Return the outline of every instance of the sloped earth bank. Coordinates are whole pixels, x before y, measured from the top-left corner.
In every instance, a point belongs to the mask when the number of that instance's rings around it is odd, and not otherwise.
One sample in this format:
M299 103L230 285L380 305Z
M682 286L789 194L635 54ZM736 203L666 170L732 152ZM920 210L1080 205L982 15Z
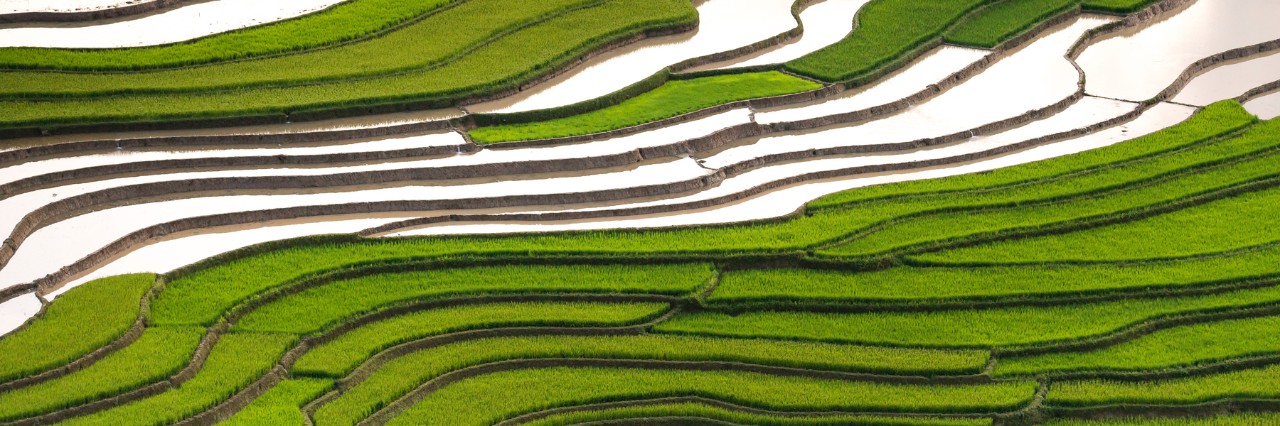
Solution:
M712 209L648 217L543 223L526 223L507 218L500 214L472 218L486 222L477 224L449 223L389 231L378 229L380 236L408 236L542 232L596 229L638 228L715 224L775 218L793 213L805 203L828 194L861 187L982 172L1057 157L1108 146L1148 134L1173 125L1189 117L1193 110L1188 107L1161 103L1131 122L1087 135L992 158L944 166L899 172L869 173L850 178L822 180L789 186ZM738 184L732 178L713 191L661 203L702 200L737 189L746 189L755 183L811 172L810 168L821 168L823 161L833 162L828 167L850 167L849 159L834 160L822 160L764 169L762 179ZM1001 134L981 137L1020 143L1044 128L1037 123ZM1060 124L1092 124L1098 111L1079 108L1081 113L1071 120L1058 120ZM919 160L923 154L931 154L927 150L920 153L891 155L887 158L866 157L867 162L878 161L891 162L895 156ZM660 203L638 203L620 206L614 209L652 206ZM755 177L745 173L742 178ZM1018 132L1024 128L1031 132Z
M1268 0L1233 0L1229 1L1196 1L1177 13L1153 25L1125 33L1120 33L1092 45L1081 54L1077 61L1089 77L1085 92L1091 95L1135 101L1142 101L1154 97L1190 65L1201 58L1230 49L1280 39L1280 26L1275 25L1273 16L1280 16L1280 3Z

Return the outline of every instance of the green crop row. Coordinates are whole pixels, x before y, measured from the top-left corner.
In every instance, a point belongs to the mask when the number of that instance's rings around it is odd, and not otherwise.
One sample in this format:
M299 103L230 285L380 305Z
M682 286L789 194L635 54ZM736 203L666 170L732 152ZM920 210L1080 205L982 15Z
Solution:
M923 303L958 299L1063 295L1078 293L1132 290L1175 290L1208 284L1246 280L1263 276L1273 277L1280 274L1280 247L1269 246L1252 251L1200 258L1190 258L1158 263L1135 263L1038 266L943 267L895 267L877 271L855 272L797 269L769 269L726 272L708 301L714 305L732 305L747 303L793 303L828 304L889 301Z
M950 351L865 347L816 343L652 335L603 337L571 336L545 336L493 338L453 343L410 354L390 361L364 381L351 388L338 398L320 407L315 416L318 425L352 425L425 382L448 372L471 366L512 359L551 358L596 358L686 360L732 360L751 363L844 371L889 372L900 374L974 374L985 366L989 355L984 351Z
M1277 201L1277 191L1269 190L1229 198L1149 218L1069 233L998 242L939 252L912 256L914 260L931 263L1034 263L1060 261L1112 261L1182 257L1268 244L1277 240L1280 221L1273 212ZM1157 239L1163 244L1150 244Z
M332 388L333 384L331 380L303 378L282 381L225 422L219 424L230 426L240 426L268 425L283 426L288 425L303 426L308 424L301 410L303 405L315 399Z
M559 303L510 303L454 307L402 315L363 326L309 350L293 365L292 372L297 375L342 377L349 373L361 363L378 352L398 344L431 336L472 329L525 326L549 326L598 327L634 324L657 317L668 309L667 304L651 303L621 304L591 303Z
M1070 0L1003 0L979 11L947 32L944 37L945 41L957 44L989 48L995 47L1040 24L1073 8L1082 7L1086 10L1114 13L1129 13L1142 9L1160 0Z
M427 0L407 1L385 0L351 0L322 11L283 21L209 36L189 41L159 46L109 49L0 48L0 68L31 68L65 70L134 70L206 63L283 53L330 45L361 38L387 30L461 0Z
M1026 375L1068 371L1128 370L1151 370L1183 366L1255 355L1280 353L1280 339L1275 339L1280 327L1280 317L1269 317L1238 319L1190 325L1163 330L1102 349L1080 352L1064 352L999 359L994 375Z
M518 415L552 408L610 401L693 395L743 405L789 411L849 411L947 413L982 413L1014 410L1029 403L1036 388L1035 382L1010 382L975 385L905 385L780 376L728 371L674 371L616 368L548 368L502 372L462 380L429 395L419 403L392 420L389 425L424 424L478 425L490 424Z
M1280 365L1273 365L1268 367L1199 376L1158 380L1138 381L1093 380L1054 382L1045 402L1052 406L1088 406L1118 404L1148 404L1177 405L1192 404L1230 398L1280 398Z
M57 299L41 316L25 327L0 338L0 382L7 381L42 372L71 362L121 337L138 319L141 299L155 281L155 274L134 274L99 279L69 290Z
M793 72L829 82L846 81L870 74L891 62L904 60L908 54L929 42L938 39L944 30L971 11L992 0L927 1L911 0L877 0L867 4L859 11L856 30L841 41L787 63L785 68Z
M1026 306L913 312L828 313L779 311L751 311L734 316L713 312L683 313L655 326L656 331L700 335L775 338L904 346L947 347L1000 347L1035 344L1042 345L1104 335L1157 317L1273 304L1280 300L1280 285L1197 296L1162 297L1047 306Z
M650 30L688 25L696 21L696 12L688 1L672 0L645 1L635 0L611 0L595 7L573 11L489 43L456 60L439 67L372 78L313 85L218 92L165 95L131 95L92 99L16 100L0 102L0 127L6 128L76 124L115 123L148 123L158 121L258 116L262 117L283 114L312 114L312 118L329 116L337 110L349 113L400 110L407 104L423 107L452 105L461 99L518 87L522 83L549 73L610 42Z
M211 352L203 367L192 379L182 383L181 387L163 392L157 395L82 417L75 418L63 423L69 425L156 425L169 424L189 417L218 404L259 378L271 369L287 348L296 341L296 336L279 334L231 333L222 336Z
M652 419L705 419L729 424L775 426L835 426L850 425L873 426L983 426L992 424L991 419L935 419L919 417L903 418L848 415L832 415L794 416L736 411L721 407L694 403L672 403L674 404L647 405L579 411L555 415L525 423L528 426L562 426L594 423L614 420L631 419L641 420Z
M744 251L771 252L800 249L844 236L853 225L869 223L861 209L830 209L776 223L756 223L663 230L618 230L493 237L473 236L364 240L290 246L222 262L198 270L173 280L155 304L155 318L162 323L212 323L237 301L315 273L354 264L391 262L451 255L518 253L522 255L546 255L568 253L594 253L606 255L643 255L649 253L719 253ZM861 203L872 200L885 200L895 193L903 193L903 203L920 198L923 193L934 192L963 201L960 190L972 188L975 193L987 193L978 189L993 186L1021 187L1013 184L1039 178L1062 176L1051 181L1068 180L1073 170L1104 171L1107 154L1113 154L1116 160L1157 158L1168 154L1170 149L1202 146L1198 142L1246 125L1255 120L1235 102L1211 105L1187 122L1134 141L1079 154L982 174L936 180L943 183L958 178L959 184L934 183L918 186L896 186L893 192L872 187L862 189L877 194L864 200L849 196L848 203ZM1065 190L1075 190L1068 183Z
M161 327L147 329L137 341L109 355L85 368L55 379L0 393L0 423L47 413L108 397L149 384L165 380L188 365L205 329L184 327L178 328Z
M782 95L820 89L820 84L774 71L767 72L719 75L683 80L672 80L655 89L612 106L586 113L563 118L529 123L501 125L475 129L469 133L476 143L489 143L556 138L604 132L668 118L714 106L742 100Z
M234 328L240 330L308 333L353 316L399 301L436 298L457 294L566 292L688 294L708 281L712 273L709 265L702 264L643 266L614 265L604 266L503 266L441 269L370 275L338 281L306 289L259 308L238 321ZM260 278L241 288L224 283L216 293L196 286L173 285L160 295L153 307L155 322L159 324L212 324L227 308L238 301L270 288L262 285L278 284Z
M950 43L990 48L998 45L1052 17L1078 6L1080 0L1003 0L984 9L963 22L946 33L944 40Z
M1045 422L1046 426L1257 426L1275 424L1280 424L1280 414L1274 413L1239 413L1214 416L1180 417L1139 417L1096 419L1056 419Z
M1280 176L1280 170L1274 166L1280 159L1280 151L1251 159L1166 177L1157 183L1129 187L1100 194L1032 205L1012 205L996 209L976 208L914 216L909 219L900 219L875 231L821 252L832 256L868 256L914 246L929 245L939 241L1036 228L1115 215L1146 208L1151 208L1213 192ZM1272 197L1280 195L1280 190L1264 190Z
M265 86L281 86L394 74L440 66L457 59L459 55L511 32L518 38L520 29L583 7L599 4L602 0L556 0L537 2L514 2L499 0L470 0L391 33L371 40L305 53L195 67L132 73L58 73L34 71L5 73L14 83L0 87L0 95L11 98L101 97L107 95L157 93L191 93L213 90L240 89Z

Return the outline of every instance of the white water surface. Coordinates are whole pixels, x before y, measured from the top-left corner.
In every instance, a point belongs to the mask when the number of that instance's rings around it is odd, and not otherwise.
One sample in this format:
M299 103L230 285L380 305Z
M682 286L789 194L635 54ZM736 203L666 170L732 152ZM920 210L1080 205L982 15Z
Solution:
M62 24L40 27L0 28L0 47L91 48L111 48L149 46L181 42L201 37L292 18L322 10L346 0L216 0L187 5L138 18L94 25L70 25Z
M28 293L11 299L0 304L0 336L10 333L19 327L29 319L39 312L42 305L38 298L32 293Z
M864 123L762 138L755 143L728 149L706 159L706 167L717 168L771 154L803 150L845 146L868 145L916 140L965 131L989 123L1017 116L1034 109L1045 107L1066 98L1076 92L1080 74L1063 55L1072 44L1087 30L1108 23L1109 19L1081 18L1077 22L1061 28L1033 42L958 86L938 96L895 115Z
M803 29L803 35L797 40L774 49L768 50L760 54L695 68L694 70L717 69L774 64L793 60L838 42L850 34L853 29L853 22L856 15L870 0L827 0L809 6L799 14Z
M1092 95L1138 101L1152 98L1169 85L1190 65L1198 60L1230 49L1247 46L1280 38L1280 26L1276 23L1280 14L1280 0L1203 0L1194 2L1185 9L1153 24L1100 41L1086 48L1077 60L1088 76L1086 91Z
M697 6L700 19L698 27L694 32L656 38L627 45L593 58L560 76L534 86L512 96L494 101L467 106L468 110L475 112L500 113L535 110L568 105L600 97L616 91L652 75L666 67L688 59L730 50L772 37L795 27L796 22L790 12L793 0L708 0Z
M1243 105L1247 111L1256 115L1261 119L1268 120L1280 117L1280 92L1277 92L1255 98L1248 101Z
M1266 55L1249 58L1239 62L1229 63L1215 68L1198 76L1179 92L1172 100L1179 103L1204 106L1217 101L1236 97L1254 88L1280 79L1280 50Z
M32 233L0 272L0 288L31 282L79 260L118 239L152 225L187 218L216 214L302 206L407 200L443 200L539 194L555 194L602 190L668 183L698 178L710 173L686 157L680 160L642 165L629 170L575 176L435 186L413 185L334 192L258 195L236 195L189 198L129 205L101 210L53 223Z
M1176 124L1190 117L1194 112L1193 108L1163 103L1153 107L1137 119L1124 125L1091 134L1030 149L999 157L948 167L861 176L794 185L716 209L639 218L543 223L469 223L436 225L389 233L387 237L469 234L492 234L607 229L655 228L717 224L774 218L795 212L803 204L826 195L855 188L898 182L937 178L986 171L1053 158L1108 146L1142 136Z

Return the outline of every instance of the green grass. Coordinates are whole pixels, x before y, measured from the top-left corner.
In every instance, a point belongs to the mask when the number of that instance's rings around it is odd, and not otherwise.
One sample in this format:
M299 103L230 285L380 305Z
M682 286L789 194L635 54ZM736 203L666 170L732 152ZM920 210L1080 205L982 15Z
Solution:
M875 0L864 6L859 13L857 30L838 42L786 64L786 70L830 82L836 82L854 79L871 73L891 63L908 59L908 54L929 42L938 39L943 31L966 14L990 0L919 1L915 0Z
M653 90L606 108L564 118L527 123L482 127L469 132L476 143L489 143L556 138L596 133L633 126L740 100L775 96L819 89L822 85L775 71L766 72L719 75L683 80L672 80Z
M1184 326L1159 331L1106 348L1083 352L1064 352L1000 359L994 373L998 375L1027 375L1051 373L1063 371L1132 370L1156 370L1255 355L1280 353L1280 340L1275 338L1280 326L1280 317L1266 317L1230 320Z
M458 55L512 31L565 13L567 9L597 3L601 0L554 0L538 2L514 2L499 0L469 0L388 34L368 40L305 53L215 64L203 66L129 73L55 73L38 71L5 73L14 83L0 88L0 95L11 97L98 97L115 94L168 93L194 92L268 86L297 85L305 82L328 81L420 70L454 61Z
M46 371L73 361L121 337L138 318L141 298L156 280L154 274L135 274L98 279L72 289L53 301L45 313L25 327L0 338L0 381L7 381Z
M822 270L788 269L747 270L727 272L719 285L708 299L712 304L804 303L817 304L832 304L856 302L910 302L925 303L943 300L1064 295L1076 293L1150 289L1173 290L1200 285L1244 280L1280 274L1280 247L1267 247L1259 250L1228 255L1154 263L1126 263L1047 266L919 267L906 266L866 272L846 272Z
M704 335L797 339L821 341L910 346L943 347L998 347L1059 342L1106 334L1160 316L1269 304L1280 300L1280 286L1200 296L1167 297L1148 299L1124 299L1106 302L1035 307L1027 306L918 312L835 313L755 311L733 316L721 313L707 312L681 314L656 326L656 331Z
M134 402L82 417L75 418L63 423L69 425L157 425L173 423L196 414L221 402L256 380L271 369L287 348L296 340L296 336L277 334L230 333L221 337L201 369L194 378L183 383L180 387Z
M1280 240L1280 219L1274 214L1276 203L1280 201L1280 191L1269 190L1229 198L1182 210L1141 220L1094 228L1071 233L997 242L969 247L913 256L917 261L935 263L1037 263L1059 261L1113 261L1180 257L1246 248ZM1160 240L1163 244L1150 244L1154 240Z
M1239 413L1237 414L1227 414L1209 417L1140 417L1097 419L1053 419L1045 423L1046 426L1211 426L1254 426L1272 424L1280 424L1280 413Z
M389 425L420 424L480 425L489 424L521 414L552 408L610 401L693 395L749 406L788 411L850 411L934 413L1010 411L1029 403L1036 387L1034 382L1012 382L978 385L905 385L775 376L762 374L721 371L672 371L614 368L548 368L502 372L463 380L430 394L421 402L392 420Z
M271 24L257 26L200 38L191 41L149 47L100 49L0 48L0 68L35 68L65 70L131 70L197 64L290 52L309 48L326 46L357 39L392 28L458 0L423 0L407 1L385 0L353 0L338 4L326 10Z
M1280 364L1267 367L1201 376L1159 380L1125 382L1106 380L1096 380L1055 382L1051 387L1046 400L1047 404L1053 406L1088 406L1118 404L1152 404L1185 405L1224 399L1242 398L1280 398Z
M316 414L317 425L351 425L425 382L447 372L470 366L511 359L554 358L599 358L689 360L733 360L750 363L833 370L927 375L944 374L973 374L985 366L989 355L984 351L940 351L936 350L866 347L817 343L654 335L604 337L566 336L544 336L493 338L454 343L414 353L392 360L338 398L319 408Z
M670 418L674 417L708 419L732 424L777 426L796 425L832 426L847 425L882 426L978 426L989 425L993 422L989 419L935 419L914 417L909 419L888 417L860 416L853 415L789 416L735 411L720 407L693 403L649 405L573 412L551 416L523 424L530 426L561 426L622 419L635 419Z
M205 329L187 327L177 328L161 327L147 329L137 341L80 370L59 378L0 393L0 421L11 421L42 414L105 398L149 384L165 380L188 365Z
M1079 0L1004 0L983 10L947 32L944 38L946 42L964 45L991 48L998 45L1052 17L1079 5Z
M286 380L278 384L226 421L219 424L230 426L237 425L274 425L278 426L289 425L301 426L307 424L301 410L302 406L330 390L333 385L333 381L321 379L304 379Z
M404 315L366 325L311 349L294 364L292 370L295 375L343 377L362 362L382 350L398 344L431 336L472 329L525 326L552 326L599 327L635 324L655 317L668 310L668 305L655 303L640 304L568 303L506 303L500 304L453 307Z
M233 328L238 330L291 332L301 334L319 330L330 324L398 302L437 299L455 295L576 292L589 293L632 293L681 295L690 293L710 280L712 272L708 264L679 264L646 266L616 265L604 266L582 265L552 266L497 266L441 269L372 275L338 281L302 290L259 308L240 319ZM202 289L182 286L179 279L154 305L156 323L184 323L207 324L235 301L270 287L244 289L226 288L221 293L209 294Z
M367 112L374 105L393 105L397 111L403 103L412 102L418 105L450 105L461 99L517 87L521 84L572 62L582 55L610 42L651 29L668 28L693 22L697 15L689 2L678 0L611 0L599 6L572 12L497 40L443 66L371 78L302 86L168 95L126 95L92 99L14 100L0 102L0 128L102 123L122 123L252 116L277 117L281 114L351 108Z

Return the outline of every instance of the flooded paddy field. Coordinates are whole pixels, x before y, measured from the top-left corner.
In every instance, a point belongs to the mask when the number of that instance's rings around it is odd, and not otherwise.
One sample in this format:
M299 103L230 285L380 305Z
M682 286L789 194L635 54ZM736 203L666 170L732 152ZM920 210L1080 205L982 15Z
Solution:
M54 134L0 142L0 423L356 425L360 424L566 424L678 422L982 425L1132 426L1138 423L1274 424L1277 403L1280 251L1280 121L1280 36L1258 16L1275 16L1274 3L1255 0L928 1L912 0L739 1L735 0L547 0L550 16L515 31L521 34L591 34L625 18L596 12L667 6L681 25L623 28L525 72L557 77L491 96L418 99L391 90L379 103L344 105L362 117L266 126L228 119L218 128L57 135L58 127L11 134ZM449 60L504 64L571 48L546 39L501 36ZM694 58L705 66L673 80L738 82L718 94L699 84L649 89L654 72ZM330 107L285 96L280 120L324 116ZM724 100L753 84L782 84L806 80L804 91ZM136 22L216 2L205 1L139 17ZM869 59L877 42L903 50ZM866 66L876 78L835 79ZM747 73L783 79L713 79ZM244 16L273 20L276 14L243 9ZM948 45L987 38L984 49ZM392 0L347 0L370 8ZM574 122L590 132L554 132Z

